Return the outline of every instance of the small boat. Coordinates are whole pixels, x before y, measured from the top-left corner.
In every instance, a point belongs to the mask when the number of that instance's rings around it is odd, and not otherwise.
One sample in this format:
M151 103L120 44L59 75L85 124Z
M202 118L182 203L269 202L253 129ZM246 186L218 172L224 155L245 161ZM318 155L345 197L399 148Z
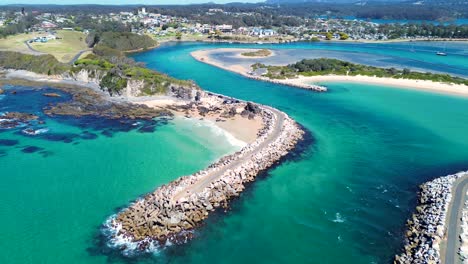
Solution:
M436 52L436 55L441 56L447 56L446 49L446 44L445 42L443 51L440 51Z

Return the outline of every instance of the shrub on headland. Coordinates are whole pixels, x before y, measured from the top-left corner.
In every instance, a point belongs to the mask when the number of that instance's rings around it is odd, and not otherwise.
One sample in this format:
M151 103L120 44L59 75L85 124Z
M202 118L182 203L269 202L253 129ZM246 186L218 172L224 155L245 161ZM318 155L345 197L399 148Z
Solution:
M107 92L111 95L120 94L127 86L128 82L133 81L141 81L140 94L147 95L164 94L168 92L171 87L197 89L198 87L191 81L179 80L166 75L146 68L140 63L136 62L130 58L117 56L113 57L104 57L92 54L76 61L73 66L58 62L52 55L41 55L37 56L15 52L6 52L0 51L0 68L31 71L36 73L52 75L57 74L73 75L83 70L87 71L90 77L94 78L100 76L98 81L102 90Z
M8 51L0 51L0 67L12 69L32 71L32 72L51 75L64 73L70 69L68 65L60 62L53 56L48 54L35 56L37 55L24 54L16 52Z

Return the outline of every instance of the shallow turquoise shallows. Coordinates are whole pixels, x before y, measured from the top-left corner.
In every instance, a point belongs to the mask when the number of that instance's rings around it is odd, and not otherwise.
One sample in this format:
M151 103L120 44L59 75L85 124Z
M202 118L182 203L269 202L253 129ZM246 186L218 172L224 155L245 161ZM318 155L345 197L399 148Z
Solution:
M405 222L414 208L419 184L432 178L468 168L468 99L453 96L388 87L342 83L325 83L331 92L321 94L293 88L250 80L196 61L188 54L194 50L225 46L189 43L165 46L159 49L135 55L135 59L146 62L148 66L179 78L192 79L205 89L277 107L289 114L310 132L310 137L301 147L302 151L266 174L247 188L240 198L234 201L230 211L214 215L197 233L197 238L185 245L169 247L153 255L134 259L125 259L108 250L97 237L100 226L107 217L136 197L179 176L201 169L220 156L237 148L226 143L219 133L208 127L192 134L191 129L199 127L186 120L177 120L157 127L154 133L118 132L111 137L101 136L92 140L76 140L78 144L40 140L6 132L0 133L0 139L18 139L18 146L0 147L7 154L0 158L1 177L0 188L0 263L275 263L389 263L402 244ZM322 47L353 53L380 54L387 46L394 60L406 56L407 50L397 51L398 44L366 45L330 44ZM423 43L415 45L421 50L418 67L441 71L444 67L437 63L431 64L433 52L440 44ZM448 71L463 74L468 47L457 44L455 57L444 62ZM50 131L81 133L85 128L47 120ZM21 147L29 145L38 146L50 151L52 155L25 154ZM316 48L313 44L294 44L301 49ZM214 134L221 138L206 140ZM290 45L269 47L286 48Z

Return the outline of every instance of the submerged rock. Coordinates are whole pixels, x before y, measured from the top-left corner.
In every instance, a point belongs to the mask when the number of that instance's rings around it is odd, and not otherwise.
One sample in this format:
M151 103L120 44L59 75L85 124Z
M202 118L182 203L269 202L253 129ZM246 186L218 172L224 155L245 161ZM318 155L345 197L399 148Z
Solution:
M23 154L24 153L34 153L40 151L41 151L44 149L39 147L33 146L28 146L22 149Z
M62 96L56 93L44 93L43 96L50 97L60 97Z
M29 121L38 119L39 117L35 115L30 113L12 112L8 112L1 116L2 119L12 119L22 121Z

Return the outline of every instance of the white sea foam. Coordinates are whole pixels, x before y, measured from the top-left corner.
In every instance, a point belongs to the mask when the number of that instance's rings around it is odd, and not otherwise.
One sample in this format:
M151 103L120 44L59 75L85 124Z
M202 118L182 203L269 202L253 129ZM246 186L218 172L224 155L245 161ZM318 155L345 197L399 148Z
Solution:
M345 218L341 216L341 214L340 213L336 213L335 215L335 219L331 220L336 223L341 223L345 222Z
M246 146L248 144L247 143L238 139L232 135L232 134L218 126L215 122L208 120L197 120L189 118L180 118L179 120L189 121L192 127L197 128L204 129L208 129L210 134L215 137L221 137L223 138L223 142L227 142L230 146L240 149ZM207 132L203 132L203 137L207 138L208 137L209 139L210 135L204 134ZM176 121L178 118L175 118Z
M34 129L26 129L22 130L22 132L28 135L37 135L41 134L46 133L50 130L46 128L41 128L43 129L32 130Z
M240 140L235 137L230 133L224 129L223 129L211 121L206 121L206 123L212 133L216 135L225 137L228 143L233 146L241 148L246 146L248 144L245 142Z

